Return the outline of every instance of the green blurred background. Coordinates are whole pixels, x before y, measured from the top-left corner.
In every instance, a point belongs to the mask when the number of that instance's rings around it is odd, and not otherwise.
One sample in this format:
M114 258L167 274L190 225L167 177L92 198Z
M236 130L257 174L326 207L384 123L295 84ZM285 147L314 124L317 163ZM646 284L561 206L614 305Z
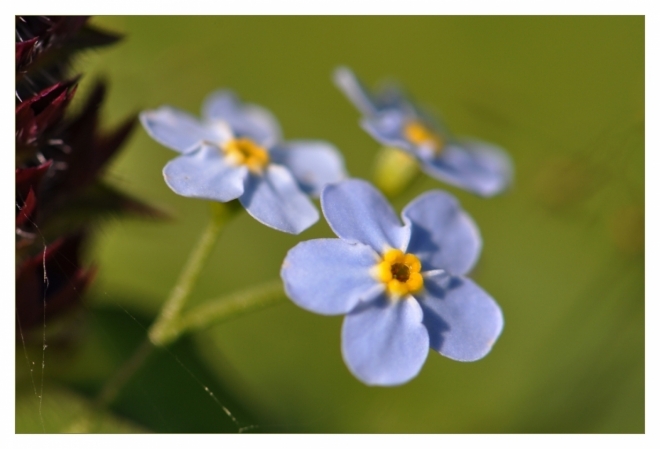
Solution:
M334 66L350 65L370 86L383 77L399 80L421 103L441 113L454 133L497 143L508 150L516 164L516 183L508 194L485 200L426 178L394 203L398 211L420 192L437 187L453 192L480 226L484 241L483 255L472 276L501 304L506 328L491 353L478 363L458 363L431 352L418 378L398 388L369 388L351 376L340 354L341 317L324 317L301 310L288 301L186 338L151 359L120 396L98 431L207 432L272 432L443 433L555 432L644 433L644 17L95 17L91 23L126 36L121 44L83 57L76 68L85 73L78 96L83 97L96 77L105 76L112 86L104 112L107 126L117 123L129 113L169 104L198 114L203 98L216 88L232 88L246 101L263 105L278 117L286 138L317 138L331 141L343 152L350 175L368 179L378 146L358 125L358 113L330 81ZM99 229L97 244L88 258L101 268L84 313L77 318L74 343L48 349L42 411L28 376L19 372L17 432L67 431L90 405L88 400L142 339L208 218L208 204L174 195L163 182L161 168L175 153L155 143L140 127L106 175L113 184L169 211L175 220L163 223L112 220ZM242 213L226 229L194 293L192 304L277 277L286 251L300 240L333 235L323 222L296 237L273 231ZM220 403L236 415L237 425L223 412ZM205 386L215 393L218 403L203 390Z

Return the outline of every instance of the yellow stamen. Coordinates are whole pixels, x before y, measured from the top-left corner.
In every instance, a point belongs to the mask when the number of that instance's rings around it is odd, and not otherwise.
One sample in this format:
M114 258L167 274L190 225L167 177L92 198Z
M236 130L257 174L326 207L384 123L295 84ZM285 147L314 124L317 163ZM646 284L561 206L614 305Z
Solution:
M407 285L405 283L393 280L387 283L387 290L391 295L399 297L403 296L409 292Z
M423 286L424 281L422 275L418 272L412 272L406 282L407 289L411 292L416 292L420 290Z
M222 147L222 149L230 160L235 163L241 165L245 165L251 171L255 173L261 173L263 169L269 162L269 156L267 151L250 139L246 138L237 138L226 142Z
M435 153L440 153L444 146L443 139L436 133L431 130L421 122L416 120L414 120L407 123L404 128L404 135L408 141L416 145L426 145L431 147Z
M387 251L386 251L384 255L383 256L383 260L390 263L391 264L396 262L400 259L404 257L404 253L401 250L397 249L392 249Z
M408 294L417 292L423 288L423 278L420 273L421 269L421 263L415 255L411 254L406 254L397 249L391 249L384 252L382 259L374 268L373 272L375 277L386 285L386 290L391 296L396 298L404 296Z
M392 280L391 263L387 262L388 261L383 261L376 266L376 277L381 281L386 283Z
M421 263L417 257L415 255L411 254L406 254L403 259L403 263L409 266L412 273L413 272L420 272L421 268Z

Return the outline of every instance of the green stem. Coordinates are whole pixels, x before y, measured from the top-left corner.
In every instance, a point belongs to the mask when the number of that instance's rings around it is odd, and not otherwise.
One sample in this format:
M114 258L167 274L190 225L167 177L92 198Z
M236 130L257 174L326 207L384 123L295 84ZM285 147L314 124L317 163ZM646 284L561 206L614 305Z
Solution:
M215 300L207 301L184 314L173 327L179 335L185 332L198 331L218 323L229 320L249 312L267 307L286 299L281 280L277 279L261 285L224 296Z
M211 202L212 212L211 220L190 256L177 282L171 292L161 311L149 331L149 340L156 346L163 346L169 344L177 338L177 333L172 331L172 326L179 318L181 312L202 270L216 243L221 231L233 214L235 210L232 204Z
M168 323L166 334L171 339L166 342L173 341L184 333L202 330L214 324L229 320L249 312L267 307L286 299L281 280L277 279L258 286L230 294L214 300L208 301L193 308L182 316ZM150 337L143 341L133 354L104 386L94 401L94 406L100 409L113 402L119 392L127 382L142 365L155 348L153 341Z
M135 350L133 354L119 369L115 374L104 386L94 401L94 405L99 408L103 408L113 402L119 392L126 383L141 366L152 352L154 347L148 339L145 339L139 347Z
M113 402L119 392L133 375L143 364L156 347L164 346L174 341L186 332L205 329L209 326L276 303L286 298L281 280L277 279L262 285L225 296L198 306L181 316L181 312L224 226L237 209L233 204L212 203L212 218L186 264L178 281L149 331L147 338L104 386L93 403L95 410L100 410ZM71 426L71 432L89 431L92 425L93 416L85 416Z
M124 362L111 378L105 383L101 390L85 412L70 424L68 428L64 429L62 433L94 433L98 426L102 411L104 409L113 402L120 391L137 370L141 367L148 357L153 351L154 347L148 339L145 339L128 360Z

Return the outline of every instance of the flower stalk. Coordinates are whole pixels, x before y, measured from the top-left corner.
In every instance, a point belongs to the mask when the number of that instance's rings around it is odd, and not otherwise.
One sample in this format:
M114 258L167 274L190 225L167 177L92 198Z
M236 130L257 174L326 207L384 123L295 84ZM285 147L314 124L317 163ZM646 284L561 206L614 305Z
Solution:
M227 295L217 299L205 302L187 312L176 322L172 326L172 330L176 335L205 329L212 325L232 319L252 311L264 308L286 299L281 279L277 279L261 285Z
M132 355L119 369L115 374L104 386L94 401L94 405L98 408L102 408L113 402L117 395L123 387L133 375L144 363L153 351L154 347L147 338L145 339ZM86 433L84 432L74 432L77 433Z
M189 311L182 316L177 315L168 321L159 321L162 314L156 322L160 327L152 326L148 339L144 340L131 356L108 381L102 389L94 402L95 407L102 408L112 403L124 386L143 364L157 346L164 346L173 342L188 332L204 330L212 325L233 319L246 313L264 308L286 299L281 280L277 279L261 285L230 294L213 300L207 301Z
M211 202L211 218L199 241L190 255L178 280L152 326L149 331L149 340L156 346L164 346L173 341L178 337L175 325L198 279L200 274L208 259L225 225L238 210L233 203L225 203Z

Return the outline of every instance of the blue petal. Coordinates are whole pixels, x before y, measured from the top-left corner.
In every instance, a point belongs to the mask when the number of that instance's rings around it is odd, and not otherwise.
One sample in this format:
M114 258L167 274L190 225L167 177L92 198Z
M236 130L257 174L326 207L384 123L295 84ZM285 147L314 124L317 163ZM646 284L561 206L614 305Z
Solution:
M244 193L239 199L250 215L260 222L274 229L293 234L298 234L316 222L320 215L309 198L301 191L290 172L285 167L269 164L262 175L249 174Z
M417 121L422 123L431 130L444 139L448 139L450 134L443 122L438 120L433 116L418 108L412 105L408 106L385 110L375 115L363 118L361 122L362 127L376 140L384 145L401 149L412 154L422 161L433 157L435 153L433 148L413 144L408 140L404 134L405 125L410 121Z
M163 169L163 175L168 186L177 194L188 197L207 199L222 202L226 202L237 198L243 194L247 170L246 166L237 166L228 162L216 146L202 145L195 149L170 161Z
M324 215L330 226L337 236L351 242L357 242L369 245L379 253L389 248L406 249L410 236L410 226L402 226L399 219L383 195L369 183L361 180L352 179L326 186L321 195L321 203Z
M204 125L191 115L175 108L167 106L163 106L158 109L145 111L140 114L140 121L149 135L155 140L161 144L169 148L183 153L188 150L192 150L196 145L206 141L214 143L218 143L224 141L227 137L220 128Z
M348 98L361 113L365 115L370 115L378 112L378 108L374 99L369 91L349 68L345 67L337 67L333 74L333 79L336 85Z
M507 154L500 148L491 144L470 140L462 140L448 144L439 156L424 160L421 167L431 176L453 185L460 187L482 196L488 197L501 192L512 182L513 170L511 161Z
M428 332L422 322L422 310L417 301L411 297L392 302L383 295L374 302L360 306L345 317L342 330L342 351L345 362L352 373L363 382L369 385L391 386L405 383L417 375L424 363L428 354L429 344Z
M503 318L501 310L495 301L473 281L467 278L458 277L442 280L432 278L425 278L425 289L417 296L424 311L424 323L428 330L431 348L449 358L460 361L475 361L487 355L503 329Z
M370 271L377 262L378 256L370 247L360 244L353 244L337 239L318 239L299 243L289 251L282 265L281 274L287 295L299 306L313 312L326 315L346 314L360 302L372 299L383 291L383 284L373 278Z
M481 250L482 242L478 228L469 215L461 209L459 203L452 195L436 189L419 196L405 207L402 214L405 223L410 224L411 228L411 237L407 251L417 255L423 263L423 270L436 269L443 269L454 275L462 275L470 271L478 259Z
M402 149L411 153L415 153L415 146L410 144L407 139L403 136L403 128L406 122L411 119L410 115L403 111L396 109L391 109L372 116L366 117L361 120L362 127L376 140L384 145Z
M333 145L322 141L304 141L289 141L271 148L270 155L273 162L288 168L305 193L318 197L326 184L338 182L346 177L346 173L342 156Z
M258 144L268 147L281 139L281 131L278 123L274 116L267 110L259 106L248 104L243 104L233 92L224 90L212 93L205 99L202 111L203 117L209 121L220 120L227 122L236 136L241 137L247 137L253 140Z
M380 83L377 90L373 91L368 89L355 74L352 70L346 67L337 67L333 74L333 80L336 86L341 90L363 115L369 116L388 109L399 109L413 112L418 109L410 100L397 83Z
M416 111L416 107L398 83L390 82L386 81L379 83L374 95L378 109L382 111L386 109L398 109L404 111Z

